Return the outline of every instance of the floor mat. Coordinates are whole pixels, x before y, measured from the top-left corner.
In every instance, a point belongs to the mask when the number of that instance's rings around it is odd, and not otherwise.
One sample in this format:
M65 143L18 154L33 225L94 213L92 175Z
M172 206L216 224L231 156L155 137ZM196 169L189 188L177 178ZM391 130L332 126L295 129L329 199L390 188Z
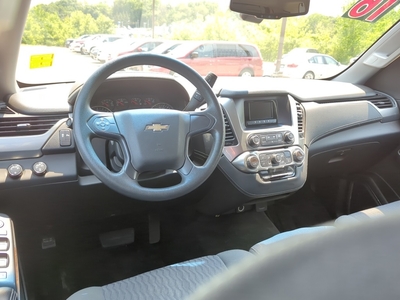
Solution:
M334 218L320 199L312 192L310 188L306 186L302 189L286 199L280 200L268 207L267 214L272 221L281 232L292 230L303 227L315 226L332 221Z
M67 228L59 228L55 225L51 229L33 228L17 233L20 257L24 270L29 299L54 300L65 299L75 291L90 286L99 286L133 276L160 267L181 261L205 255L212 254L231 249L243 249L247 250L254 244L278 233L277 229L265 214L250 211L239 214L224 215L217 217L202 215L190 209L165 211L160 214L161 224L161 243L150 245L148 241L148 231L147 216L135 217L131 215L121 216L107 220L78 224L72 224ZM106 231L128 227L135 227L135 243L111 249L102 249L97 235ZM41 246L42 235L55 236L57 247L43 250Z

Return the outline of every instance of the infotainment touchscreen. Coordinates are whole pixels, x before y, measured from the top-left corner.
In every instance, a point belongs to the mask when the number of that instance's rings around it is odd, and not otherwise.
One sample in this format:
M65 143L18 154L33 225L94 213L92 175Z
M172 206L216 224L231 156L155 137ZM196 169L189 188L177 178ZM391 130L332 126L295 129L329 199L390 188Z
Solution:
M246 126L266 125L273 124L277 124L277 110L275 102L271 100L259 100L255 101L245 101L245 116Z

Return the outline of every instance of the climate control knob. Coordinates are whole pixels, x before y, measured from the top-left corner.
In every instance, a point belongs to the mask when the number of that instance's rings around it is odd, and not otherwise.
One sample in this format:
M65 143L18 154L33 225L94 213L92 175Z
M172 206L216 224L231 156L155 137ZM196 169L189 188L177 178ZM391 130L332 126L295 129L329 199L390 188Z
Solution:
M259 147L261 144L261 137L258 135L253 135L249 137L248 142L251 147Z
M294 143L295 137L293 133L288 131L289 132L285 132L284 135L284 140L285 142L290 144Z
M258 156L257 156L253 154L249 155L246 159L246 163L248 168L251 169L256 169L259 165L259 160Z
M271 160L272 164L276 165L281 163L283 159L283 155L280 153L276 153L278 154L273 154L271 158Z
M305 156L304 152L301 149L297 149L293 151L293 160L298 163L304 162L303 161Z

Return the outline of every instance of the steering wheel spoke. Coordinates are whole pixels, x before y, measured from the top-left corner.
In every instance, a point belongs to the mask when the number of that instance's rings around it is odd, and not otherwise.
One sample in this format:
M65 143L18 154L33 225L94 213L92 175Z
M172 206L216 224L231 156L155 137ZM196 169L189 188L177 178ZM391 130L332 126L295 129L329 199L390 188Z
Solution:
M190 124L189 135L192 136L197 134L206 133L210 131L214 126L216 122L215 118L207 110L199 112L190 112Z

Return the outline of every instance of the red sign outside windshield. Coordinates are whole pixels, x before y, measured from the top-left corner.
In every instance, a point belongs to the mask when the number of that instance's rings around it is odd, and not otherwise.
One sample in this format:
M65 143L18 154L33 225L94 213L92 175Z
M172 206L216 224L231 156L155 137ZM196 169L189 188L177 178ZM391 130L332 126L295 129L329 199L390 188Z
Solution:
M375 22L385 15L396 6L400 3L400 0L361 0L356 3L346 12L341 16L343 17L353 19L361 20L367 22Z

